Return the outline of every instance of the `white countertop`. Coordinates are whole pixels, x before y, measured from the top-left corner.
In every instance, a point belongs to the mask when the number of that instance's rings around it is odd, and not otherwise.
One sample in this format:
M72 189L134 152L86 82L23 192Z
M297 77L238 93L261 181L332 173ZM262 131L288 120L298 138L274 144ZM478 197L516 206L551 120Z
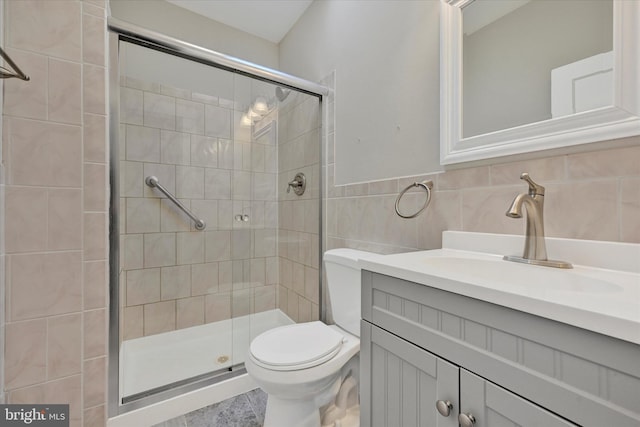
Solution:
M363 269L406 280L533 314L635 343L640 343L640 245L610 242L583 241L568 239L547 239L549 258L574 262L574 268L567 270L516 263L502 260L504 254L518 254L512 249L518 246L522 251L523 241L521 237L479 233L444 232L443 249L388 255L358 261ZM591 261L598 266L579 265L581 261ZM470 247L473 251L460 249Z

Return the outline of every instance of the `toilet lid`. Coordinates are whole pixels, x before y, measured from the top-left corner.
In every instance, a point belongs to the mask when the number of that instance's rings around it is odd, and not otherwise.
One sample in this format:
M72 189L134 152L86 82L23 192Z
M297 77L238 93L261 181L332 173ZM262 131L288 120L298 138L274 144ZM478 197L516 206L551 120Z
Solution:
M250 351L255 360L268 369L279 370L292 370L309 368L320 364L332 358L339 351L344 339L343 335L319 321L284 326L272 329L260 335L253 340L250 347Z

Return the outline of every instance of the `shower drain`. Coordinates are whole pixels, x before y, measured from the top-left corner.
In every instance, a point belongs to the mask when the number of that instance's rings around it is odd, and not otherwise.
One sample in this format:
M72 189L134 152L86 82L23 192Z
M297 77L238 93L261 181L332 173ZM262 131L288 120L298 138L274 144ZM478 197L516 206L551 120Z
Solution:
M218 357L217 362L217 363L221 364L225 363L229 360L229 356L226 355Z

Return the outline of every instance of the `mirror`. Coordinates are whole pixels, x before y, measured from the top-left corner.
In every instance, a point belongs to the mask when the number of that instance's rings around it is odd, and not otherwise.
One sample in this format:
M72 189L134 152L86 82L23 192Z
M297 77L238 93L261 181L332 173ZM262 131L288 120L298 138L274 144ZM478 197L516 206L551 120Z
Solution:
M561 1L535 0L442 0L441 99L441 163L445 165L584 144L640 134L640 101L638 76L640 69L637 41L640 36L640 3L621 0L583 0Z

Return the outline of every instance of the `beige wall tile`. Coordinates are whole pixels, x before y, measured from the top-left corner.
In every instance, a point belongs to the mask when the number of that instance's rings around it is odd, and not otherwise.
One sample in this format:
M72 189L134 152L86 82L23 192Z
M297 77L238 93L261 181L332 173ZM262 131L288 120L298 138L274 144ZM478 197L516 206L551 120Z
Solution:
M161 147L161 163L166 164L189 165L191 164L191 144L190 135L185 133L175 132L166 130L162 130L160 135Z
M82 116L81 112L82 108L81 89L81 68L80 64L52 59L50 57L49 62L48 87L49 91L48 96L48 119L52 121L73 124L81 124Z
M94 359L84 361L83 378L83 394L84 408L92 407L104 403L106 399L106 382L107 360L106 356Z
M29 0L14 2L8 2L6 22L9 23L7 36L8 42L13 47L45 54L64 59L79 61L81 57L81 12L80 3L75 1L65 1L53 0L49 1Z
M268 286L259 287L254 289L254 312L257 313L265 311L272 310L276 308L276 285L270 285Z
M231 111L227 109L211 105L205 105L205 135L227 139L231 139Z
M120 197L136 197L138 198L143 197L143 188L145 185L144 181L145 177L143 174L144 163L125 161L120 161Z
M614 241L619 239L619 230L618 217L619 213L617 180L613 180L582 182L548 185L545 194L545 234L550 237L560 237L595 240L607 240Z
M253 312L253 291L250 289L243 289L241 290L233 290L231 297L231 314L233 318L249 315Z
M231 231L207 231L205 234L205 261L207 262L231 260Z
M131 306L150 303L160 301L161 292L160 289L160 268L153 268L155 269L134 270L126 272L126 305Z
M47 379L54 379L80 373L81 369L82 318L79 313L65 316L49 318L47 322L48 326L47 341Z
M81 252L60 252L58 253L14 255L7 258L7 284L10 288L10 305L11 319L18 320L73 312L81 309L82 297L82 275Z
M84 213L84 260L101 260L107 258L107 213Z
M97 12L89 10L92 14L85 13L82 17L83 45L83 60L86 62L102 66L106 65L105 62L105 48L106 24L104 19L99 19L103 16ZM83 5L83 11L87 13L87 5Z
M120 90L120 123L135 125L143 125L143 91L131 88L121 87Z
M219 276L218 263L207 263L205 264L195 264L191 266L191 295L203 295L218 292L218 286Z
M94 66L85 64L83 67L83 105L85 113L106 114L106 99L105 84L106 69L103 67Z
M107 209L107 203L106 198L107 194L107 169L105 164L96 164L88 163L84 165L84 207L85 211L92 211L105 212Z
M218 143L216 138L207 137L199 135L191 135L191 165L198 166L216 168L218 160Z
M84 263L84 310L90 309L101 308L106 307L107 283L107 261L92 261Z
M10 390L46 381L46 336L47 332L46 319L39 320L5 324L5 331L5 385L5 390Z
M86 427L102 427L106 425L106 410L105 405L101 405L85 410L84 412L83 425Z
M523 234L525 227L525 219L515 219L507 217L505 213L515 197L521 191L517 188L513 187L500 187L496 188L486 188L482 191L468 190L461 191L462 203L462 226L464 231L468 231L509 234Z
M446 230L462 230L462 217L461 194L459 191L440 191L433 193L433 197L428 207L420 216L416 218L417 224L418 247L422 249L436 249L442 247L442 232Z
M231 294L227 292L223 293L205 295L205 322L210 323L231 318Z
M9 397L9 403L20 404L32 404L36 403L43 404L70 404L70 413L71 425L79 425L81 415L82 381L82 375L74 375L68 377L29 387L24 388L10 392Z
M168 301L151 304L146 304L144 307L144 332L145 336L175 330L176 326L176 304L175 299L171 301Z
M82 213L81 190L71 189L53 189L49 190L48 207L48 249L53 250L70 250L82 248Z
M204 104L181 99L177 99L175 108L176 122L175 121L176 130L182 132L187 132L193 134L203 135L205 127L204 118ZM216 143L214 139L213 143Z
M205 316L205 296L200 296L198 297L194 297L177 300L177 311L176 315L177 323L177 328L181 329L204 324Z
M126 160L160 163L160 133L159 129L130 125L126 125Z
M144 252L143 248L144 246L142 234L129 234L121 236L121 245L120 249L121 257L119 266L125 270L134 270L143 268Z
M471 168L454 170L450 170L438 176L438 190L449 190L474 187L480 187L489 185L489 167L477 167L475 168Z
M47 247L47 218L41 214L47 210L48 193L46 189L29 187L7 187L5 191L5 247L7 253L38 251L44 251Z
M205 169L205 186L204 190L206 199L231 199L231 174L229 170L209 169Z
M175 130L176 112L175 99L171 97L148 92L144 92L144 125L148 127L158 128L162 129Z
M565 179L565 156L547 158L493 165L490 168L492 185L516 185L522 172L527 172L535 182L540 183L558 181ZM520 184L526 185L524 181Z
M17 79L8 79L4 80L4 105L3 103L4 114L11 116L45 120L47 116L48 72L48 61L46 57L37 54L8 48L5 52L29 75L31 81L27 82Z
M186 265L182 266L161 267L161 299L164 300L176 300L174 299L189 297L191 294L191 267Z
M81 153L82 135L80 127L12 118L10 125L9 144L10 181L13 185L25 185L57 187L80 187L82 181L81 162Z
M287 292L287 299L286 297L287 304L285 312L290 318L296 322L300 321L299 320L298 309L298 300L299 296L293 290L289 289Z
M180 166L176 166L176 197L180 198L197 199L203 199L205 196L205 171L203 168Z
M192 200L190 206L193 213L199 218L206 222L206 230L214 230L218 228L218 202L214 200Z
M634 147L614 149L571 155L567 157L568 173L569 178L585 178L604 177L627 176L632 175L636 176L640 175L640 146L634 146Z
M86 161L103 163L106 162L106 117L101 115L88 114L84 114L83 132L84 138L84 160ZM121 155L125 154L123 149Z
M144 235L144 268L155 267L170 266L176 264L176 237L175 233L149 233Z
M192 264L203 263L205 258L205 235L200 231L194 231L196 232L180 233L176 233L177 263L180 264Z
M142 337L144 334L143 326L144 328L143 305L138 306L128 307L124 307L123 320L122 340L127 340Z
M229 292L232 288L233 277L232 276L232 261L227 261L225 262L218 262L218 288L219 292Z
M626 179L622 179L620 183L621 187L621 210L620 237L621 241L636 243L640 243L640 178L630 178Z
M320 303L319 302L319 272L317 269L309 267L305 267L304 272L304 294L305 298L316 304Z
M161 204L159 199L128 198L126 202L126 233L147 233L160 231L160 210Z
M97 309L99 310L84 311L84 359L103 356L107 354L106 344L107 342L107 313L106 309Z
M311 302L303 297L299 296L298 299L298 322L307 322L311 321Z

